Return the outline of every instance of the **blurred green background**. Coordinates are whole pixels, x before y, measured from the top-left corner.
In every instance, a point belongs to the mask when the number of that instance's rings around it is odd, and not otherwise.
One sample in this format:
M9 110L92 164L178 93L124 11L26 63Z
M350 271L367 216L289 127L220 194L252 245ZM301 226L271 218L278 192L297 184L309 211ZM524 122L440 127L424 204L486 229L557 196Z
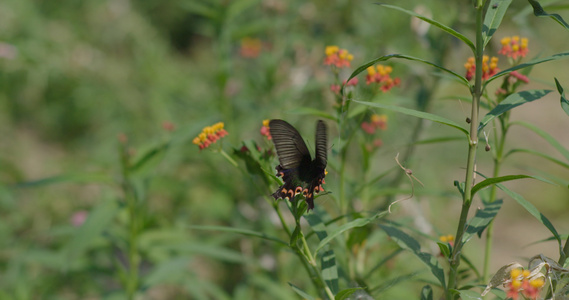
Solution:
M268 242L234 234L189 230L188 225L223 225L250 229L276 236L283 236L265 199L255 189L256 181L248 179L220 155L200 150L190 142L204 127L222 121L229 134L222 142L227 153L247 139L262 141L259 131L263 119L283 118L311 137L316 117L293 113L299 106L333 112L332 73L322 62L326 45L338 45L354 54L353 68L383 54L402 53L436 61L445 52L445 67L462 74L469 49L431 27L424 35L412 27L410 17L378 7L369 1L197 0L144 1L114 0L54 1L2 0L0 8L0 299L123 299L118 268L124 261L125 210L121 208L119 134L125 135L134 158L168 140L171 146L146 169L139 172L139 187L148 209L140 239L142 288L139 299L296 299L287 282L309 289L306 277L291 254ZM419 147L412 161L404 162L429 187L392 218L410 223L419 213L441 234L454 234L460 205L451 181L463 179L466 148L457 142ZM515 1L488 52L496 56L500 37L516 34L530 38L530 57L567 51L567 32L550 19L533 17L526 2ZM555 254L549 243L518 250L522 246L547 237L547 231L516 206L507 201L497 221L496 268L517 258L542 253ZM512 116L537 124L569 148L568 118L559 108L557 93L553 93L545 99L526 105ZM474 20L470 1L420 1L396 1L397 6L419 10L471 37ZM403 85L380 97L378 101L412 107L421 90L430 88L433 69L407 62L390 62ZM569 207L567 189L535 183L516 186L517 190L549 217L563 234L569 229L564 213ZM413 119L389 113L389 129L382 135L383 147L375 153L372 173L379 174L396 165L392 157L406 147ZM444 80L434 92L431 111L464 124L468 104L441 99L469 94L455 82ZM534 67L531 88L553 88L553 75L568 87L567 61ZM547 171L566 181L568 170L520 156L513 159L507 172ZM511 143L553 153L537 136L513 129ZM421 285L411 282L385 287L384 298L417 295ZM259 55L242 56L244 38L258 39L261 43ZM423 268L402 259L394 261L391 269L403 273ZM424 138L445 135L447 129L432 124L424 131ZM489 170L491 156L480 152L479 170ZM377 272L377 282L397 276L388 269ZM329 174L327 190L334 192L335 173ZM83 227L72 224L83 215L91 217ZM354 151L351 172L358 172L358 158ZM370 94L356 91L355 98L367 101ZM337 128L331 128L331 145L337 137ZM377 191L378 203L385 196Z

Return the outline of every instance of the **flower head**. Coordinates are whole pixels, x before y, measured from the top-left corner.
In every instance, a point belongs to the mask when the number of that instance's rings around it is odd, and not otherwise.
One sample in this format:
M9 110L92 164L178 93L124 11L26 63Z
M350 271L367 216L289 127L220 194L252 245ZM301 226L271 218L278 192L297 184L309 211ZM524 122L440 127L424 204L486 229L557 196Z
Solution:
M263 125L261 129L260 128L260 132L263 136L267 137L268 140L270 140L272 139L269 128L269 120L267 119L268 120L263 120Z
M387 92L392 88L400 84L400 79L398 78L393 79L390 75L393 70L391 66L376 65L378 66L371 66L367 68L366 84L370 84L375 83L379 84L380 88L383 92Z
M441 242L450 244L452 247L454 244L454 236L450 234L448 235L444 235L439 237L439 239Z
M347 51L349 50L341 49L337 46L327 46L325 50L326 56L324 60L324 65L333 65L339 68L350 67L350 63L353 59L353 55Z
M373 114L370 119L370 122L362 122L361 127L366 133L370 134L370 135L375 133L377 129L384 130L388 129L387 128L387 116L385 115L381 115Z
M488 58L490 57L486 56L487 55L483 56L482 69L482 80L486 80L500 71L497 67L498 59L497 57ZM474 57L470 57L464 65L466 72L466 79L471 80L474 75L476 70L476 66Z
M199 135L193 139L193 144L199 146L200 150L204 149L208 147L212 144L218 142L216 141L220 139L228 134L224 127L224 122L220 122L210 126L205 127Z
M539 295L541 289L544 285L544 280L540 277L532 277L530 270L523 270L519 268L515 268L510 271L510 278L509 282L505 285L508 290L507 297L516 300L518 299L520 293L525 297L531 299L536 299Z
M514 60L520 57L525 57L529 51L528 46L528 38L521 38L518 36L513 36L511 37L504 37L501 41L502 47L499 52L499 54L505 55L514 59Z

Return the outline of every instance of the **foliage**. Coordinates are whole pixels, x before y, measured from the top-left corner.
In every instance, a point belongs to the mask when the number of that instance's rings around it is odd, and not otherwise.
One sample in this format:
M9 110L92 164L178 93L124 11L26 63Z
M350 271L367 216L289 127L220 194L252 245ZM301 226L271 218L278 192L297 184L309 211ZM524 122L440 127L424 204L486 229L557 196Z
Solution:
M569 151L553 125L543 129L533 123L555 119L567 121L569 105L564 92L567 80L560 65L567 62L569 49L556 49L553 42L569 34L561 10L568 6L535 1L475 0L470 3L439 1L401 1L376 4L347 1L214 0L182 1L79 1L50 2L9 0L0 3L0 121L4 138L0 155L0 231L2 242L0 261L0 299L300 299L481 299L483 293L501 299L566 297L568 289L567 262L569 248L563 222L568 184L565 174L569 169ZM276 201L270 196L281 183L274 170L278 162L267 119L287 119L307 138L316 119L324 119L330 131L326 184L315 199L315 210L309 211L302 195ZM512 246L497 237L535 228L541 231ZM557 110L547 112L544 100L558 92ZM530 264L499 260L505 253L514 258L526 257ZM515 113L532 106L531 119L522 121ZM535 253L521 252L520 247L537 240ZM535 132L538 143L525 141ZM515 138L518 129L525 138Z

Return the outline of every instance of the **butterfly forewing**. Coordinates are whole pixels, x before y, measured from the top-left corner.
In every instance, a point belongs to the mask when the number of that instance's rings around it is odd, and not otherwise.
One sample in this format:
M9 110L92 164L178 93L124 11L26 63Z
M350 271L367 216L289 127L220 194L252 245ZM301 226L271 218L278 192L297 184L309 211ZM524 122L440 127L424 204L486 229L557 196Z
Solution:
M324 122L319 120L317 124L316 130L315 145L316 145L315 160L319 163L320 167L325 168L327 163L327 128Z
M290 169L297 168L303 160L311 160L309 151L299 132L291 125L285 121L276 119L270 121L269 128L279 159L280 165L285 169ZM324 126L324 132L325 130L325 124Z

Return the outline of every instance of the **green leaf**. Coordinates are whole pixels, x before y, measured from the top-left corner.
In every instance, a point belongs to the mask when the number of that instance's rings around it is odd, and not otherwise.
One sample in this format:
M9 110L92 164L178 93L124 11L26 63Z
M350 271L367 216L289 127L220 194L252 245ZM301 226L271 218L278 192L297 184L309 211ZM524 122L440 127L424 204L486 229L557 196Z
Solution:
M427 139L421 140L414 143L414 145L434 144L439 143L456 141L460 141L464 140L464 137L462 136L444 136L442 137L438 137Z
M528 90L514 93L508 96L493 109L485 115L483 119L480 122L478 129L479 132L490 122L495 118L510 110L523 104L537 100L542 98L553 90Z
M413 278L420 274L424 272L424 270L420 271L409 273L394 277L395 278L390 278L386 280L382 280L380 284L377 286L368 289L375 297L376 295L376 299L380 299L383 297L378 297L377 295L388 290L389 289L400 283L409 282L411 282Z
M379 225L399 246L410 251L422 261L426 265L430 268L431 273L437 278L443 288L446 288L445 276L445 272L441 265L436 257L428 253L421 251L419 242L399 229L394 227L390 225Z
M290 110L286 111L286 113L288 113L300 115L309 115L318 117L331 120L338 123L338 119L330 114L327 113L321 110L307 107L300 107Z
M355 288L351 288L345 289L339 292L335 295L335 300L343 300L348 299L348 297L358 290L362 290L364 288L357 287Z
M19 188L32 188L47 185L57 184L62 183L94 183L113 184L114 182L112 178L108 174L100 173L78 173L74 174L69 174L59 175L31 181L21 182L14 185L14 187Z
M246 229L232 227L216 226L194 225L190 225L189 228L192 229L212 231L220 231L224 232L237 233L249 236L258 237L267 240L273 241L281 244L288 247L288 243L275 237L269 236L264 233L250 230Z
M569 115L569 101L565 96L563 87L561 85L557 79L558 78L554 78L556 85L558 91L560 95L560 100L562 109L564 110L567 115Z
M451 252L450 251L449 245L447 243L437 242L438 245L441 252L444 257L450 257Z
M480 237L482 233L485 229L495 217L503 204L503 200L497 200L488 204L482 209L476 211L475 215L468 223L464 234L462 239L462 243L465 244L476 234Z
M166 151L169 147L169 143L164 143L153 147L147 151L129 168L132 173L141 173L143 174L147 172L153 171L155 168L163 159L165 157Z
M569 161L569 151L562 145L553 137L551 135L532 124L526 122L520 121L515 121L510 123L512 125L519 125L527 128L534 132L540 136L544 139Z
M534 0L528 0L528 1L533 8L534 12L534 15L540 17L550 17L565 28L565 29L569 29L569 24L566 22L564 20L559 14L552 14L546 13L544 9L541 6L538 1Z
M289 285L293 290L295 292L300 296L304 298L306 300L316 300L316 299L293 284L289 282Z
M377 103L367 102L356 100L351 100L351 101L365 105L386 109L402 113L408 115L417 117L425 119L452 127L458 129L462 132L468 137L468 130L467 130L451 120L444 118L440 116L420 111L410 109L397 106L388 105Z
M513 71L529 67L538 64L554 60L562 59L567 57L568 55L569 57L569 52L564 52L543 58L537 58L525 63L520 64L499 72L487 80L484 84L483 89L491 82L496 79L500 77L508 74Z
M485 48L488 43L499 26L506 12L512 1L513 0L491 0L486 13L484 20L482 36L483 40L483 47Z
M418 18L439 28L457 38L463 41L466 45L470 47L473 52L475 52L475 47L474 43L465 36L451 28L439 22L423 16L416 13L412 11L407 10L400 7L386 4L377 3L378 5L389 8L393 9L398 10L407 14Z
M549 229L556 239L558 243L560 255L562 252L561 238L555 228L549 220L532 204L520 195L510 190L501 184L495 185L507 194L519 204L534 217L547 228Z
M336 294L339 290L339 282L338 269L336 263L336 257L334 251L331 249L327 249L321 257L322 275L324 280L333 293ZM304 216L317 236L320 241L324 240L328 236L326 227L324 223L320 217L316 214L310 214Z
M187 277L190 273L187 267L191 261L190 257L185 256L183 257L171 258L156 265L154 265L150 272L144 278L143 284L145 288L148 288L159 284L171 282L175 282L177 279Z
M433 294L432 287L429 285L427 285L423 287L421 291L421 296L420 300L433 300Z
M520 152L521 153L526 153L535 155L546 159L567 169L569 169L569 164L568 164L557 159L549 155L545 154L544 153L529 149L513 149L504 155L504 157L507 157L512 154Z
M389 212L385 211L368 218L359 218L343 225L339 227L334 230L325 238L320 242L314 252L316 257L320 249L321 249L336 237L344 232L353 228L360 227L364 226L377 219L381 218Z
M372 60L360 66L354 71L352 73L346 82L350 80L359 74L364 71L369 67L381 61L385 61L394 58L399 58L408 60L421 62L434 67L438 69L453 75L456 78L462 83L467 86L470 86L468 80L464 77L455 72L433 63L420 58L410 56L406 55L396 54L389 54L391 55L386 55ZM343 94L344 87L342 87L342 92Z
M103 235L104 231L108 229L116 214L119 212L120 208L117 201L111 200L101 200L89 214L86 220L76 232L68 243L62 248L62 252L66 259L66 263L68 264L75 260L80 255L84 253L95 240Z
M502 176L498 177L488 178L480 182L473 187L471 191L471 196L474 196L479 190L488 186L496 184L502 182L514 180L519 179L531 178L538 179L534 177L527 175L505 175L507 176Z

